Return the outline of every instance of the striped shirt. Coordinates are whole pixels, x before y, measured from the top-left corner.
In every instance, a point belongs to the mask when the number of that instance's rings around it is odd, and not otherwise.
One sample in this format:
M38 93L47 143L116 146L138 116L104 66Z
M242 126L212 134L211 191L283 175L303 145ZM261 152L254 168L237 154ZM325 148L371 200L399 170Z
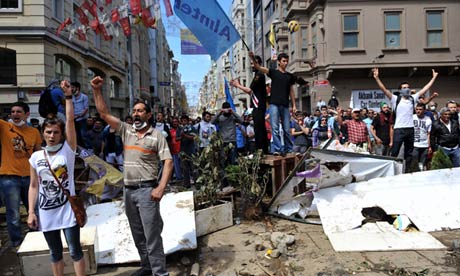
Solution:
M120 121L120 125L117 132L122 138L124 146L124 185L132 185L144 181L158 181L159 162L168 159L172 159L167 142L162 134L151 126L145 134L139 139L133 126Z

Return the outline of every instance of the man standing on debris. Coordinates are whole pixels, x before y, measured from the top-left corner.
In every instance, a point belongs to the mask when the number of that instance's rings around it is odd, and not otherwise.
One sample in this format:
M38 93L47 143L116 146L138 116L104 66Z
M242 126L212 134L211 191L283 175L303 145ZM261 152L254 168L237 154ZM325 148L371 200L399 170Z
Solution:
M413 156L413 161L417 161L420 171L424 171L426 169L427 157L431 152L431 147L429 146L430 140L430 135L432 124L432 122L429 116L425 115L425 104L419 102L416 106L416 114L413 115L414 125L414 149L412 154Z
M261 149L265 155L268 153L268 142L266 134L265 122L266 104L267 93L265 83L266 82L264 73L261 72L255 69L253 62L252 65L253 71L255 74L254 78L251 83L250 87L246 87L240 84L239 80L235 79L230 81L230 85L239 89L251 96L251 102L250 106L252 109L252 116L254 121L255 143L257 149ZM257 63L261 64L262 60L260 56L255 56Z
M111 115L102 95L103 79L98 76L91 80L95 103L97 110L101 116L122 138L124 145L124 198L126 213L130 226L134 241L141 259L141 268L132 275L169 275L166 269L166 263L161 235L163 223L160 213L160 201L163 196L166 186L170 179L173 171L173 161L165 137L151 125L152 112L150 106L142 102L135 103L132 113L134 124L130 125ZM161 179L158 179L159 160L164 161Z
M280 53L277 59L278 65L278 69L269 69L258 63L253 52L249 52L249 55L254 65L254 68L262 73L266 74L272 79L269 111L270 117L270 121L272 132L272 154L277 155L281 154L282 155L293 151L293 145L292 138L290 134L290 120L289 99L291 100L292 108L292 112L295 114L297 110L294 89L295 79L294 75L286 71L287 66L289 62L289 56L284 53ZM284 140L284 146L282 142L280 127L280 123L281 123Z
M409 165L411 161L412 153L414 146L414 126L413 115L415 103L417 103L420 96L423 96L431 87L439 74L433 68L432 73L432 78L421 90L410 96L410 87L408 83L404 82L400 84L400 95L396 96L389 90L385 86L379 78L379 72L378 68L373 68L373 76L379 87L391 101L391 105L395 115L394 131L393 146L391 150L391 156L397 157L403 143L404 145L404 159L406 160L406 164Z
M452 113L447 106L440 109L440 118L433 123L431 134L430 136L431 140L431 148L436 149L440 149L449 157L452 162L454 167L460 167L460 158L459 135L460 135L459 124L457 120L451 119Z
M27 125L27 119L30 114L30 108L26 103L20 102L12 103L10 118L7 122L0 119L0 136L1 148L0 185L0 190L3 194L6 208L6 216L7 226L11 247L18 247L22 241L22 236L20 210L21 200L28 210L28 193L30 181L30 166L28 160L33 152L41 149L42 140L38 130Z
M347 127L348 141L353 144L354 144L358 147L362 148L371 152L372 148L371 142L369 134L366 123L363 122L360 118L360 108L356 108L352 110L352 119L343 121L342 116L338 116L338 123L341 127L346 126ZM336 111L341 115L341 108L339 106Z

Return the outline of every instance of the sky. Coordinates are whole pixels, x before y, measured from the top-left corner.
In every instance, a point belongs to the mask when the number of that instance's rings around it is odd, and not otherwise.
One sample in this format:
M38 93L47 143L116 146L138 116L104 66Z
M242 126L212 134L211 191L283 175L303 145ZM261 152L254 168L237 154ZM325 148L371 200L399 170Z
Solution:
M174 59L179 61L178 71L180 72L182 82L186 87L186 93L189 106L194 106L198 104L200 86L203 79L209 69L211 64L211 60L209 55L181 55L180 40L180 28L185 28L185 26L178 17L174 15L168 18L163 11L162 13L162 17L165 27L167 35L167 40L170 47L174 54ZM228 12L231 6L232 0L217 0L224 11ZM171 0L173 6L175 1ZM209 0L205 0L204 2Z

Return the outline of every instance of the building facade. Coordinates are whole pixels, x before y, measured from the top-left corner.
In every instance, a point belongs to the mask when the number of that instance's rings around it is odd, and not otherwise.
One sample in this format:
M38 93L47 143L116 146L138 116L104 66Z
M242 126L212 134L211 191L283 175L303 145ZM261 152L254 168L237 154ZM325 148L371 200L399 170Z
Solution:
M442 105L449 99L459 100L460 96L457 90L460 84L459 70L460 62L460 25L458 21L460 14L460 2L452 0L424 1L378 1L314 0L310 1L286 0L287 13L283 25L292 20L297 20L301 26L299 31L289 34L288 42L291 61L288 70L310 81L310 89L299 88L297 92L298 106L305 111L311 111L317 98L320 97L327 102L334 91L342 106L349 107L351 96L368 95L378 92L378 88L372 76L371 68L380 67L380 77L389 89L396 89L401 81L408 81L413 88L421 88L430 80L433 68L439 72L439 76L429 93L437 92L441 95L435 100ZM369 100L352 101L351 106L359 103L359 107L376 108L381 99L377 97Z

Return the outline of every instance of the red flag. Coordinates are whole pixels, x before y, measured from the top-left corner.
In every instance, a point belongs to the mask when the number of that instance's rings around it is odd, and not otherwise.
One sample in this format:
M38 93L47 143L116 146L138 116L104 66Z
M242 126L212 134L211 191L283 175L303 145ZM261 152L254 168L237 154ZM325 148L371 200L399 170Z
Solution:
M166 12L167 17L169 17L173 15L173 11L172 6L170 0L163 0Z
M119 21L125 35L125 36L129 36L131 33L131 31L129 19L128 17L123 17L125 18L121 18Z
M79 39L79 40L86 41L86 34L82 31L84 30L78 29L77 28L77 32L76 32Z
M91 20L89 24L90 26L96 34L99 34L100 30L99 29L99 23L98 19L95 19Z
M92 16L96 18L98 17L97 14L97 10L98 8L96 3L94 3L90 6L92 7L88 10L90 12Z
M89 21L88 18L84 12L80 7L77 7L75 10L76 13L78 14L80 23L83 25L88 25Z
M156 28L155 22L156 24L156 19L152 17L151 13L149 8L144 8L142 11L142 21L145 26L151 28Z
M57 35L59 36L62 30L68 25L72 24L72 20L70 18L66 18L68 19L65 19L65 21L61 23L56 32Z
M112 0L106 0L106 5L108 5L112 4Z
M85 0L81 6L85 9L89 11L90 11L91 7L89 2L86 0Z
M137 14L141 13L142 6L141 1L141 0L130 0L130 4L132 13L134 15L139 15Z
M111 19L112 23L115 23L119 21L121 19L119 18L120 16L119 12L117 8L116 8L112 10L111 13Z
M108 41L111 40L112 40L112 36L108 34L107 30L103 24L101 24L100 23L99 28L104 38L104 40Z

